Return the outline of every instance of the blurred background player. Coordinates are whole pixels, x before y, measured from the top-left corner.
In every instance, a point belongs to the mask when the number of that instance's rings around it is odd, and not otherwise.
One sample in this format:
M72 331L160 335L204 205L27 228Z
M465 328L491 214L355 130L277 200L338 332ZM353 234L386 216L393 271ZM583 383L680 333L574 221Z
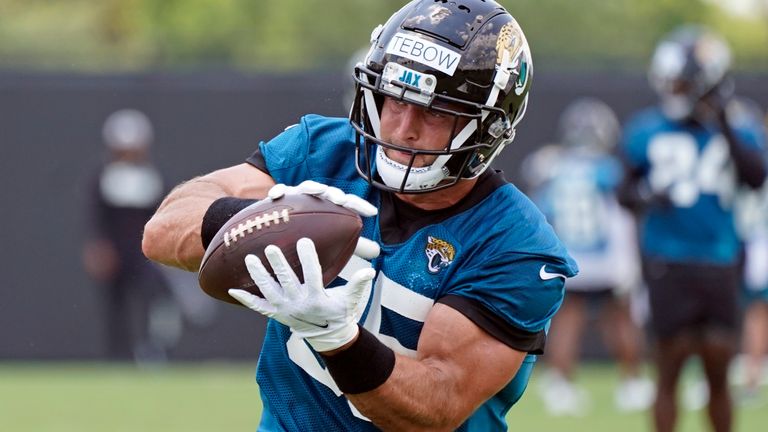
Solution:
M642 410L648 407L653 396L652 383L639 375L644 338L641 330L633 320L630 311L630 297L640 286L640 270L634 223L631 215L618 204L614 193L621 179L621 164L613 155L620 132L619 121L611 108L597 98L580 98L569 104L559 118L559 144L544 146L525 160L523 169L532 196L580 266L580 274L566 283L566 295L563 305L554 319L549 333L550 341L546 357L548 372L542 381L541 392L547 410L554 415L585 415L590 398L575 382L575 370L578 364L585 328L591 315L589 306L599 306L599 326L603 342L619 362L621 381L615 392L615 405L622 411Z
M764 183L762 188L756 191L748 190L742 193L736 207L737 227L743 240L745 257L742 295L744 311L742 331L742 349L733 371L733 384L741 385L740 402L750 403L759 401L759 388L768 377L763 376L768 353L768 184ZM759 104L748 98L740 97L735 99L728 105L729 117L734 124L753 127L763 121L768 129L768 118Z
M758 401L760 388L768 379L765 374L768 352L768 187L764 186L759 195L757 194L749 199L750 203L745 205L751 207L756 224L747 226L744 248L745 255L743 288L742 293L744 308L741 355L734 371L734 382L742 386L741 402L747 403Z
M649 81L659 98L659 106L639 112L625 127L623 151L627 165L625 181L620 189L620 202L638 213L640 220L640 243L645 281L648 287L651 311L651 326L656 342L657 394L653 410L654 429L663 432L674 430L677 417L676 391L683 366L692 355L699 355L709 388L708 415L714 431L731 431L733 414L727 374L739 334L738 295L741 278L741 246L733 219L733 203L738 187L759 188L766 177L762 128L747 128L730 124L725 107L733 92L733 83L729 76L731 57L729 46L719 36L701 27L684 26L671 33L657 45L650 66Z
M133 109L123 109L113 113L104 121L102 133L107 155L92 177L89 190L88 235L82 254L84 267L91 278L100 284L106 330L107 357L111 360L124 361L164 361L166 348L177 339L180 329L178 312L170 299L165 281L157 265L147 260L141 252L141 239L143 227L158 206L165 193L162 175L150 159L150 147L154 137L152 124L145 114Z

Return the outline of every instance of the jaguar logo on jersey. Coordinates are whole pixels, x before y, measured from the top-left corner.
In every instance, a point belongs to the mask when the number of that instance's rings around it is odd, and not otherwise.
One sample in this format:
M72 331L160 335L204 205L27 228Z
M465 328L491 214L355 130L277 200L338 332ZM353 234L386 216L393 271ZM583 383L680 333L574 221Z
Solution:
M443 240L432 236L428 236L425 251L428 261L428 268L429 272L434 274L447 267L452 263L455 257L455 250L454 246Z

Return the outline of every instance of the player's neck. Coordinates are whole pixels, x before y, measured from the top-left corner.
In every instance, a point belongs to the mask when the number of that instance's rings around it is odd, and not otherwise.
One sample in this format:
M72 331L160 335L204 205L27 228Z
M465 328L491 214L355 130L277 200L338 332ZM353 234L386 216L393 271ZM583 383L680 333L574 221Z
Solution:
M461 180L455 185L448 188L429 193L421 194L396 194L397 198L415 207L429 211L445 209L456 204L469 194L476 184L477 179Z

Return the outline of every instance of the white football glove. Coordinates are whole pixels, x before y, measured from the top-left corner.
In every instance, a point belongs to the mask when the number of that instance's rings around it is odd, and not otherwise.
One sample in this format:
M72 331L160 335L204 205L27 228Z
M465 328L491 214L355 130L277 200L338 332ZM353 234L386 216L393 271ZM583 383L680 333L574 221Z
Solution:
M377 208L362 198L352 194L347 194L340 189L322 184L308 179L297 186L288 186L284 184L275 184L268 192L268 197L274 200L286 195L297 194L305 194L314 196L328 200L338 205L349 209L357 213L363 217L375 216L378 212Z
M330 201L335 204L351 210L363 217L367 217L374 216L378 213L378 209L370 203L362 198L353 194L347 194L338 188L319 183L311 180L307 180L296 186L288 186L284 184L275 184L268 192L268 197L274 200L286 195L299 194L305 194L315 196ZM366 260L371 260L377 257L381 251L378 243L360 236L354 254Z
M229 290L229 294L245 306L290 327L292 332L304 339L318 352L331 351L344 345L356 337L359 331L357 324L365 307L375 273L373 268L365 268L357 271L344 286L325 289L322 280L322 270L314 244L310 239L302 238L297 243L297 251L301 263L305 283L301 283L278 247L272 245L265 247L265 255L275 273L276 281L256 255L246 255L245 263L251 277L259 288L264 299L243 290L235 289Z

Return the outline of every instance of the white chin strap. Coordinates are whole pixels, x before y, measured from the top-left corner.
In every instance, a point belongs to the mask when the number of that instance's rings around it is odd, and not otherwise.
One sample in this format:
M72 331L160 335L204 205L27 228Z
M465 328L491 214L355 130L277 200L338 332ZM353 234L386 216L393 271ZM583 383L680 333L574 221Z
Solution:
M431 165L423 167L416 167L409 170L407 166L399 163L387 157L383 148L380 145L377 149L376 162L377 171L384 183L391 188L400 189L402 186L404 191L419 191L433 188L446 178L447 174L447 169L443 169L444 161L441 163L436 162ZM439 156L447 161L449 156ZM407 180L404 186L403 182L407 172Z

